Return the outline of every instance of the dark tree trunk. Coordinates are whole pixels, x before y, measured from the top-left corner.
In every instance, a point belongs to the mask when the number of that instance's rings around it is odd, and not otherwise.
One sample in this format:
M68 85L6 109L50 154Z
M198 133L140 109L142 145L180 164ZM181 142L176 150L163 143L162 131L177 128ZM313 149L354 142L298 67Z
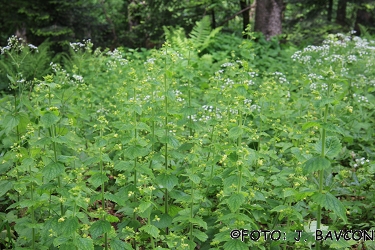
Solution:
M338 3L337 13L336 18L336 23L337 23L343 26L346 25L346 14L347 0L339 0Z
M242 12L243 20L243 37L246 38L247 38L246 29L250 22L250 19L249 10ZM240 0L240 6L241 10L243 10L247 8L248 7L246 1L247 0Z
M374 15L366 10L367 9L359 8L358 7L356 18L354 29L356 31L356 35L360 36L361 34L360 26L358 25L361 25L365 27L374 27L375 19Z
M328 22L331 22L332 18L333 1L334 0L329 0L328 2L327 17Z
M263 33L267 40L274 36L278 35L282 33L282 18L283 4L283 0L259 0L256 5L255 24L254 30Z
M216 21L214 8L213 7L211 11L212 23L212 29L215 29L216 27Z

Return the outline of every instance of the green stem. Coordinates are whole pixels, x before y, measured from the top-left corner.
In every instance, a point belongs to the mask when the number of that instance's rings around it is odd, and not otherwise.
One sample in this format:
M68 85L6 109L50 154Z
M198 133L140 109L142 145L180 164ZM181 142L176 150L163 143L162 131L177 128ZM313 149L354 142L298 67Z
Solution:
M165 64L164 79L165 99L165 134L166 140L168 137L168 95L167 72L167 49L166 47L165 54ZM169 143L165 142L165 151L164 155L165 159L165 170L168 171L168 144ZM169 210L168 206L169 194L167 189L165 189L165 214L168 214L168 210ZM166 228L166 234L168 234L168 228Z
M101 197L103 213L104 213L105 209L106 209L105 204L105 199L104 195L105 191L105 186L103 181L101 184ZM100 148L100 168L101 176L105 175L104 174L104 171L102 155L102 148ZM108 234L106 233L105 232L104 237L105 250L108 250ZM102 138L103 134L103 129L100 129L100 138ZM105 220L104 216L103 215L103 220Z
M322 134L321 138L322 144L321 157L325 157L325 149L326 133L326 129L324 128L322 128ZM319 193L322 194L323 192L323 170L319 170L318 172L319 178ZM321 225L321 220L322 216L321 205L318 205L317 218L317 229L320 229ZM328 104L325 105L324 116L324 123L325 125L327 121L328 111ZM316 249L319 250L320 248L320 243L322 242L316 241Z

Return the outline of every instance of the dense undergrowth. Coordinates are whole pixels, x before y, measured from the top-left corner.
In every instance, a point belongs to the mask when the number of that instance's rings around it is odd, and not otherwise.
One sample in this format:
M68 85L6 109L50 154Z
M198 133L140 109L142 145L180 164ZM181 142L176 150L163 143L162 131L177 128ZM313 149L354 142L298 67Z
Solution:
M375 43L355 36L332 35L320 46L309 46L300 51L281 49L276 40L260 46L251 41L243 41L240 47L214 50L224 44L196 39L201 35L195 33L189 38L170 39L161 49L147 52L147 56L136 52L93 50L90 41L72 44L71 54L65 57L63 66L51 62L51 72L40 79L26 80L23 74L8 75L12 93L1 97L0 200L1 249L255 249L309 249L316 244L324 249L375 249L373 241L357 237L335 240L334 235L316 243L314 235L316 229L322 229L327 236L328 230L375 230L374 211L374 99L375 85L374 55ZM24 65L16 57L24 47L12 47L2 51L4 59L21 69ZM251 239L236 229L273 231L271 239ZM34 56L38 52L27 49L25 58ZM303 231L298 242L296 229Z

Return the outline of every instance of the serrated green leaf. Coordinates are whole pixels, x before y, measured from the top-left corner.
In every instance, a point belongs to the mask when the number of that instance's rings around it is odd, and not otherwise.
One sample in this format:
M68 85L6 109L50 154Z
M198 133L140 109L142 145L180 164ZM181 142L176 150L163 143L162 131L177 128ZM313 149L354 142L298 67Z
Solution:
M67 218L65 221L61 222L62 224L61 232L62 230L63 235L67 235L68 236L73 235L73 233L75 233L79 226L79 223L77 218L75 217L70 217L72 218Z
M53 113L51 112L46 112L41 118L41 123L45 128L49 128L50 127L58 122L60 118Z
M152 225L145 225L140 228L140 231L143 231L147 233L153 237L155 238L159 236L159 230L156 226Z
M303 131L304 130L305 130L312 127L316 127L320 128L321 126L321 124L317 122L308 122L306 123L302 126Z
M202 219L198 217L191 218L189 217L188 221L192 223L197 225L198 226L204 228L202 229L207 229L207 223Z
M124 171L132 170L134 165L134 162L118 161L120 162L116 163L114 168L115 170Z
M240 137L243 133L243 129L241 127L237 126L232 128L231 128L228 133L228 137L234 139L236 139Z
M325 131L328 131L338 133L342 135L345 135L345 131L340 127L334 124L328 123L327 124L323 124L322 127L323 128L327 130Z
M192 233L194 237L195 237L202 242L205 242L208 238L207 234L205 234L205 233L195 229L194 231L193 229L193 233Z
M188 174L188 178L195 184L199 184L201 180L201 179L198 175L194 174L190 174L189 176Z
M154 204L151 203L153 202L147 201L142 201L138 207L139 211L139 213L143 213L145 211Z
M249 248L246 243L242 242L240 239L236 239L232 240L232 239L228 241L223 245L223 249L230 250L249 250Z
M274 212L281 212L288 209L289 207L290 206L283 205L279 205L275 207L271 210L269 211Z
M329 160L325 158L320 156L315 156L317 157L314 157L305 162L305 163L303 167L303 174L309 174L319 170L323 170L328 169L330 168L331 164Z
M147 154L147 150L145 148L138 145L130 145L125 151L125 155L130 159L135 159L135 158L143 156Z
M341 144L338 138L336 137L327 137L326 140L324 152L324 155L329 158L332 159L340 153L342 146L341 148ZM315 145L316 152L320 154L322 150L322 141L320 140Z
M102 184L108 181L109 178L103 173L94 173L88 180L90 184L92 184L93 187L96 188Z
M91 226L89 230L89 231L91 234L93 239L95 239L104 234L110 232L111 228L111 224L107 221L101 220L97 220L99 221L94 222Z
M2 123L6 134L9 134L12 130L14 128L19 124L20 120L21 119L17 116L11 115L6 115L4 118Z
M141 130L151 131L150 127L146 124L142 122L138 122L140 123L137 123L136 129Z
M227 201L228 206L232 213L238 210L245 202L245 196L241 193L236 193L232 195L231 196Z
M118 222L119 222L119 218L110 214L106 214L108 215L105 215L105 220L111 223Z
M178 179L176 176L164 173L156 177L155 181L158 185L161 188L165 188L169 191L171 191L175 185L176 186L178 183Z
M42 171L45 181L48 182L53 179L54 179L64 173L64 165L60 163L52 162L50 163L44 167Z
M319 205L327 209L332 211L338 216L346 223L347 223L346 210L344 206L335 196L330 193L316 193L310 198Z
M78 240L76 237L76 241L75 244L78 249L83 250L94 250L93 240L90 238L83 238L79 237Z
M122 240L116 239L114 239L110 241L110 245L112 250L133 250L133 247L129 243L121 241Z
M306 157L302 154L300 149L295 147L294 147L290 149L292 150L291 151L296 159L301 162L302 162L306 161Z
M180 144L178 140L174 136L170 135L165 136L165 135L161 137L160 140L161 143L168 143L166 144L173 146L171 147L175 148L179 147Z
M171 226L172 222L172 217L168 214L163 214L158 218L161 220L158 220L152 221L152 224L161 229L163 229Z
M9 191L13 186L13 182L5 180L0 180L0 197L4 197L2 196Z

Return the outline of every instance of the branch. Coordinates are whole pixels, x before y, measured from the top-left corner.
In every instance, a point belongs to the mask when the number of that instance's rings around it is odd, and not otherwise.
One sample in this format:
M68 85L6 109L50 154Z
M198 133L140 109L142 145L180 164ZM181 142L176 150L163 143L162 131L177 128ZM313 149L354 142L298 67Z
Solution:
M248 10L251 9L251 5L250 5L244 9L241 10L228 18L221 22L218 26L221 26L227 22L234 18L238 15L239 15Z

